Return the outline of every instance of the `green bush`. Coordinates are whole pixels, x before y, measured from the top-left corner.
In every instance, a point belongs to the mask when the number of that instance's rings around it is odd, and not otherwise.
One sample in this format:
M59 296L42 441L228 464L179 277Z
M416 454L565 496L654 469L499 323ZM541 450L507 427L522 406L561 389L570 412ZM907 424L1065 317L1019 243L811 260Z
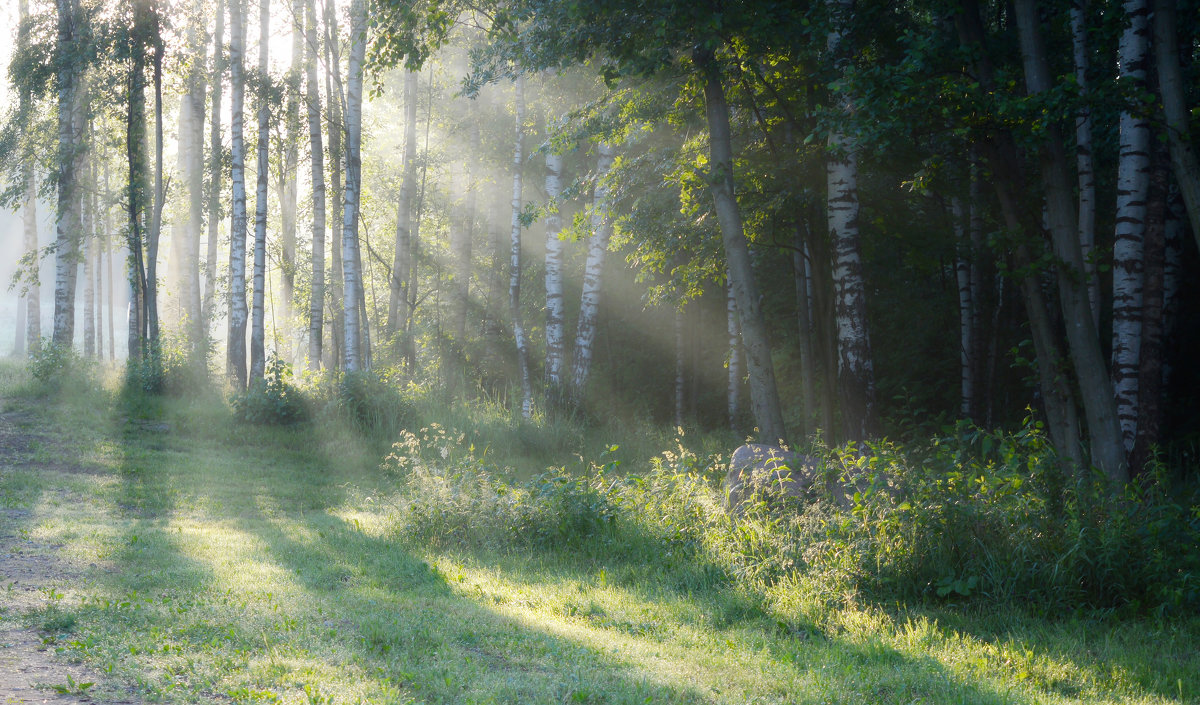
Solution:
M70 345L62 345L48 338L42 340L38 346L30 352L28 367L30 374L37 383L49 391L55 391L79 381L85 374L83 361Z
M254 380L245 392L235 395L232 400L233 411L237 419L251 423L269 425L285 425L302 421L308 418L307 404L303 394L292 382L292 367L275 354L267 362L264 379Z
M402 390L397 382L391 379L388 371L367 370L342 374L337 385L336 405L345 417L363 432L381 434L394 438L407 428L418 425L415 406L409 395L416 391L412 387Z

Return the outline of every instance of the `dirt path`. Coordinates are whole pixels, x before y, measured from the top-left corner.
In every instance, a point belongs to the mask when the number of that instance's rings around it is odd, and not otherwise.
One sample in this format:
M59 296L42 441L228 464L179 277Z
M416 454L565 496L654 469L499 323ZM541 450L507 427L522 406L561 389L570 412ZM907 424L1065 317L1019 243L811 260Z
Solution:
M79 570L57 557L55 547L30 540L26 529L36 524L37 518L32 509L22 506L18 498L8 497L0 489L0 705L19 703L89 703L115 705L140 705L141 701L119 685L105 680L102 676L81 664L71 663L56 653L56 646L42 634L24 626L25 616L48 605L50 589L80 577ZM18 410L0 413L0 476L16 470L32 469L43 472L71 472L73 468L60 462L53 465L34 462L35 448L53 440L37 432L31 416ZM0 408L10 407L6 401L0 400Z

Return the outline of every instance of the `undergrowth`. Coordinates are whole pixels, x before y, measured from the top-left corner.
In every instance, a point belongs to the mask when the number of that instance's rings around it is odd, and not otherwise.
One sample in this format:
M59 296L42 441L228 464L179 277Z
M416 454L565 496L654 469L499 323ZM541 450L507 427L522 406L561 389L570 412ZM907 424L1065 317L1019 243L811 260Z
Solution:
M1050 614L1073 610L1180 613L1200 606L1200 495L1172 486L1162 467L1113 495L1100 477L1075 478L1065 475L1039 424L1029 420L1015 433L986 432L964 425L916 449L881 442L864 455L851 449L811 448L828 472L839 476L855 464L873 480L854 493L851 505L842 506L821 482L800 501L761 498L736 519L726 509L720 479L728 468L717 458L695 453L681 444L653 459L645 471L620 473L605 456L575 474L561 467L526 481L513 481L462 444L462 434L434 425L397 443L383 467L398 476L402 487L393 521L397 536L417 544L508 552L561 551L584 558L643 562L680 561L710 567L725 580L766 590L780 583L794 583L833 601L1002 604Z

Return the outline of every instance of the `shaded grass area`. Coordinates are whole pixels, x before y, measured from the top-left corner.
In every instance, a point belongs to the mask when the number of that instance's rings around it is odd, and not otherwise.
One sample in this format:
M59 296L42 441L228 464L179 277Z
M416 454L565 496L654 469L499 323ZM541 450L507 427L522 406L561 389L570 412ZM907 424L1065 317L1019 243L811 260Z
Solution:
M1119 703L1200 702L1200 626L1194 618L1155 622L1068 614L1048 620L1011 608L988 614L976 608L910 608L817 597L797 581L747 588L702 553L674 554L672 544L630 526L588 545L556 545L553 536L505 550L502 542L457 542L406 530L408 476L381 466L378 444L332 422L273 429L235 423L219 399L129 401L96 386L51 401L23 390L19 373L0 368L0 392L57 438L55 445L29 451L40 461L8 464L0 471L0 502L29 511L16 520L29 539L52 544L87 577L57 586L52 605L25 618L70 658L79 658L141 689L148 699L170 702L305 703Z

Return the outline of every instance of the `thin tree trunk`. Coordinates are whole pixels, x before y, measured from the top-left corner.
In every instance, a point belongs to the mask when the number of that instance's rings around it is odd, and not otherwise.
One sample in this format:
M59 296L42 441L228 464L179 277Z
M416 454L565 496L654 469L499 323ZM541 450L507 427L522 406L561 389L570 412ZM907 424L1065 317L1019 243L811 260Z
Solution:
M721 75L711 53L698 48L695 57L704 74L704 89L707 121L709 129L712 172L711 188L720 225L730 281L734 291L740 317L749 378L752 406L761 441L768 443L787 443L787 436L779 402L768 335L760 306L758 289L755 280L740 211L735 197L729 108L725 98Z
M109 359L115 361L114 279L113 262L116 246L111 236L113 232L109 209L106 205L104 219L106 234L107 266L106 289L108 330ZM109 160L104 158L103 162L105 203L112 203L112 193L110 188L109 167Z
M85 195L82 200L83 214L82 220L84 243L84 317L84 356L90 359L96 356L96 332L94 315L95 301L95 271L94 260L97 247L97 242L94 188L95 187L94 162L88 159L88 182Z
M245 275L246 263L247 210L245 176L244 107L245 80L244 55L246 34L244 12L244 0L229 0L231 29L230 55L231 97L232 216L230 246L230 271L229 326L227 356L227 371L237 390L245 389L247 381L246 354L246 335L247 311Z
M216 317L215 302L216 279L220 223L221 179L223 172L223 149L221 133L221 109L223 89L224 61L223 53L225 0L217 0L213 47L213 63L211 107L208 204L208 225L204 291L202 307L203 339L211 338L211 326Z
M1070 14L1075 78L1082 101L1076 115L1076 153L1078 184L1078 236L1084 261L1089 301L1093 317L1093 325L1099 330L1100 300L1100 283L1093 251L1095 240L1095 209L1096 193L1092 151L1092 120L1091 109L1086 100L1089 93L1088 73L1089 69L1089 58L1087 36L1087 22L1088 0L1072 0Z
M342 122L342 102L339 91L334 92L334 77L340 86L340 68L339 35L335 0L325 0L325 31L326 95L329 106L327 121L331 198L331 247L330 285L327 290L331 312L332 325L330 333L331 367L340 370L343 364L344 310L342 299L343 283L342 229L344 208L342 171L343 167L342 139L344 126Z
M25 197L23 208L23 221L25 257L29 268L28 284L25 290L23 306L26 315L24 332L25 338L25 348L29 353L40 349L41 339L40 283L39 278L40 260L38 238L36 180L31 166L26 166Z
M682 305L677 305L673 312L674 343L675 361L674 406L673 426L677 429L682 429L684 424L684 410L686 385L685 374L685 344L684 340L685 322Z
M612 231L612 219L609 213L609 184L605 181L614 161L614 150L611 144L602 141L597 147L596 185L594 189L591 220L592 232L588 239L588 250L582 286L579 315L575 337L570 386L574 404L578 406L584 400L587 381L590 375L603 281L604 266Z
M1017 271L1024 274L1017 279L1030 326L1036 357L1039 383L1052 442L1070 465L1076 468L1085 467L1079 442L1080 430L1075 401L1068 370L1063 367L1064 357L1053 329L1039 278L1032 275L1034 258L1026 242L1020 240L1013 249L1013 262ZM1020 207L1018 197L1023 171L1017 161L1017 149L1011 134L1002 131L992 135L983 145L995 175L992 181L1006 226L1011 232L1023 233L1028 240L1040 241L1041 223L1032 221L1029 211ZM977 53L978 59L974 67L983 88L989 91L997 90L992 68L983 44L984 38L977 2L967 2L957 17L960 40L964 48ZM1077 242L1073 231L1070 239ZM1084 318L1090 322L1090 314Z
M34 167L35 161L32 146L27 143L23 150L22 174L24 185L23 218L24 250L23 260L28 273L20 309L22 319L18 326L17 354L38 351L41 342L40 283L39 278L40 260L37 219L37 187ZM22 52L28 47L30 30L28 0L18 0L18 26L17 49ZM32 92L26 87L21 92L18 110L21 116L31 115L33 107Z
M284 151L282 179L284 183L280 206L282 232L280 238L281 271L280 276L280 295L281 317L288 332L283 335L285 357L292 362L291 341L293 337L293 301L295 288L297 237L298 166L299 158L298 148L302 128L300 123L301 79L305 44L304 27L305 0L292 0L292 51L291 64L286 80L287 97L285 122L288 137Z
M312 372L320 369L322 359L323 327L325 299L325 258L326 196L323 147L321 125L321 107L317 73L317 53L318 45L315 0L306 0L306 69L307 111L311 158L313 216L311 253L312 281L309 314L309 350L308 367Z
M343 310L344 314L344 369L349 373L361 368L361 329L359 323L361 266L358 254L358 228L360 188L360 137L363 71L367 30L365 0L351 0L350 47L345 119L346 125L346 177L342 229L344 296Z
M1144 255L1145 286L1143 299L1142 342L1139 372L1140 388L1140 407L1136 441L1131 456L1131 474L1141 474L1152 459L1161 438L1161 426L1163 418L1164 302L1164 272L1166 249L1166 229L1169 171L1170 167L1168 149L1160 144L1155 147L1149 185Z
M521 391L521 417L528 421L532 416L532 391L528 345L523 327L520 305L521 253L521 240L522 226L521 222L524 156L523 145L525 112L524 89L524 78L520 76L515 81L515 142L513 162L513 177L509 280L509 300L519 371Z
M727 413L729 429L736 432L741 411L740 407L741 373L740 347L741 335L734 293L727 274L726 293L726 313L728 354L727 373Z
M187 39L193 62L187 81L187 89L181 109L188 112L186 179L188 206L186 230L186 255L183 262L184 269L183 276L189 354L196 365L203 367L203 341L207 330L203 320L200 277L200 245L204 213L204 128L206 79L205 72L206 54L203 29L201 25L203 8L201 0L193 0L191 7L192 17L188 24ZM180 135L180 141L184 142L184 135Z
M260 0L260 29L258 67L260 84L258 94L258 120L255 229L253 252L250 363L249 380L251 384L263 379L265 371L265 300L266 278L266 245L268 206L270 125L268 70L268 54L270 39L270 0Z
M1055 255L1059 258L1057 279L1071 357L1077 375L1090 436L1092 462L1116 484L1129 480L1126 452L1121 442L1121 428L1116 404L1106 381L1107 377L1083 280L1083 259L1077 235L1076 211L1069 177L1063 140L1055 125L1047 125L1041 149L1041 167ZM1038 25L1037 10L1034 0L1015 0L1016 14L1027 87L1030 94L1035 95L1050 90L1051 82Z
M960 201L955 197L951 203L951 213L956 242L956 263L955 268L958 293L960 328L960 412L964 418L972 418L972 412L976 407L974 371L976 367L973 354L977 347L974 338L975 331L973 323L976 318L974 310L978 303L973 297L974 287L971 280L971 251L968 230L964 222L964 210Z
M93 305L89 314L94 317L94 327L96 339L95 354L96 359L104 360L103 303L103 254L108 239L107 226L107 219L101 215L99 211L94 211L96 220L95 245L93 249L94 259L93 267L94 287ZM93 178L94 188L98 186L94 176Z
M416 200L417 180L417 147L416 143L417 133L418 73L406 70L404 82L404 125L403 180L398 201L392 274L389 284L389 302L387 332L389 336L395 336L402 330L401 303L407 308L406 287L411 267L410 261L413 220L412 211ZM397 353L401 352L402 346L397 346Z
M129 218L129 227L127 231L128 271L130 288L127 343L128 359L131 363L143 357L146 332L144 299L147 283L144 255L146 214L149 197L146 183L148 164L146 136L145 73L146 13L136 6L133 21L134 30L130 38L131 60L128 89L126 136L128 191L126 200Z
M152 78L153 82L155 121L154 141L155 159L154 168L155 178L152 209L150 215L150 226L147 230L146 251L146 287L143 302L145 309L144 315L147 329L146 350L150 355L148 359L155 371L160 364L159 354L161 349L160 324L157 294L158 290L157 266L165 203L163 122L164 118L162 94L162 70L165 48L161 34L161 19L155 5L151 13L153 52Z
M1162 98L1173 172L1187 210L1193 236L1200 247L1200 161L1190 138L1189 113L1190 107L1187 102L1187 89L1181 71L1177 36L1176 9L1174 0L1156 0L1155 5L1154 40L1160 94Z
M57 50L62 57L57 63L58 153L58 215L57 219L55 297L53 339L56 344L69 347L73 344L75 315L74 304L82 229L80 193L80 180L86 155L83 148L85 88L79 59L72 54L83 51L80 0L56 0L57 14Z
M562 272L564 243L560 236L562 224L558 200L560 194L563 164L562 155L551 152L546 155L546 168L545 187L550 209L546 219L545 283L546 295L546 357L545 366L547 406L552 408L561 405L563 383L562 372L565 347L564 342L564 306Z
M464 176L466 195L458 225L459 241L453 248L455 253L454 287L454 327L456 339L460 345L465 344L468 312L471 304L470 293L472 250L475 222L475 209L477 190L476 169L472 161L479 152L480 144L480 134L478 122L471 120L467 161Z
M798 349L800 360L802 419L801 432L805 437L813 431L817 401L815 383L815 354L813 344L813 330L810 299L810 280L808 274L808 259L806 255L806 240L803 236L802 226L797 223L793 243L793 271L796 301L798 342ZM732 396L735 371L733 361L736 348L731 350L730 375L730 390ZM731 317L731 326L736 320ZM735 330L730 327L730 334ZM736 370L739 376L741 370Z
M1138 370L1140 365L1143 245L1150 160L1150 127L1148 117L1139 112L1124 109L1120 115L1120 148L1117 181L1116 229L1113 247L1113 310L1112 379L1125 451L1130 453L1135 442L1138 411ZM1149 51L1148 0L1126 0L1123 4L1125 17L1130 23L1121 36L1119 50L1119 68L1121 81L1144 92Z
M834 273L835 301L839 348L838 374L843 426L848 439L862 441L875 434L877 427L873 363L866 314L866 289L863 275L858 223L859 213L857 147L851 137L835 131L829 136L827 164L827 220L835 254ZM853 0L825 0L834 17L834 27L827 36L827 49L842 72L848 65L843 26L848 22ZM849 114L855 110L851 98L844 93L840 99L842 112Z

